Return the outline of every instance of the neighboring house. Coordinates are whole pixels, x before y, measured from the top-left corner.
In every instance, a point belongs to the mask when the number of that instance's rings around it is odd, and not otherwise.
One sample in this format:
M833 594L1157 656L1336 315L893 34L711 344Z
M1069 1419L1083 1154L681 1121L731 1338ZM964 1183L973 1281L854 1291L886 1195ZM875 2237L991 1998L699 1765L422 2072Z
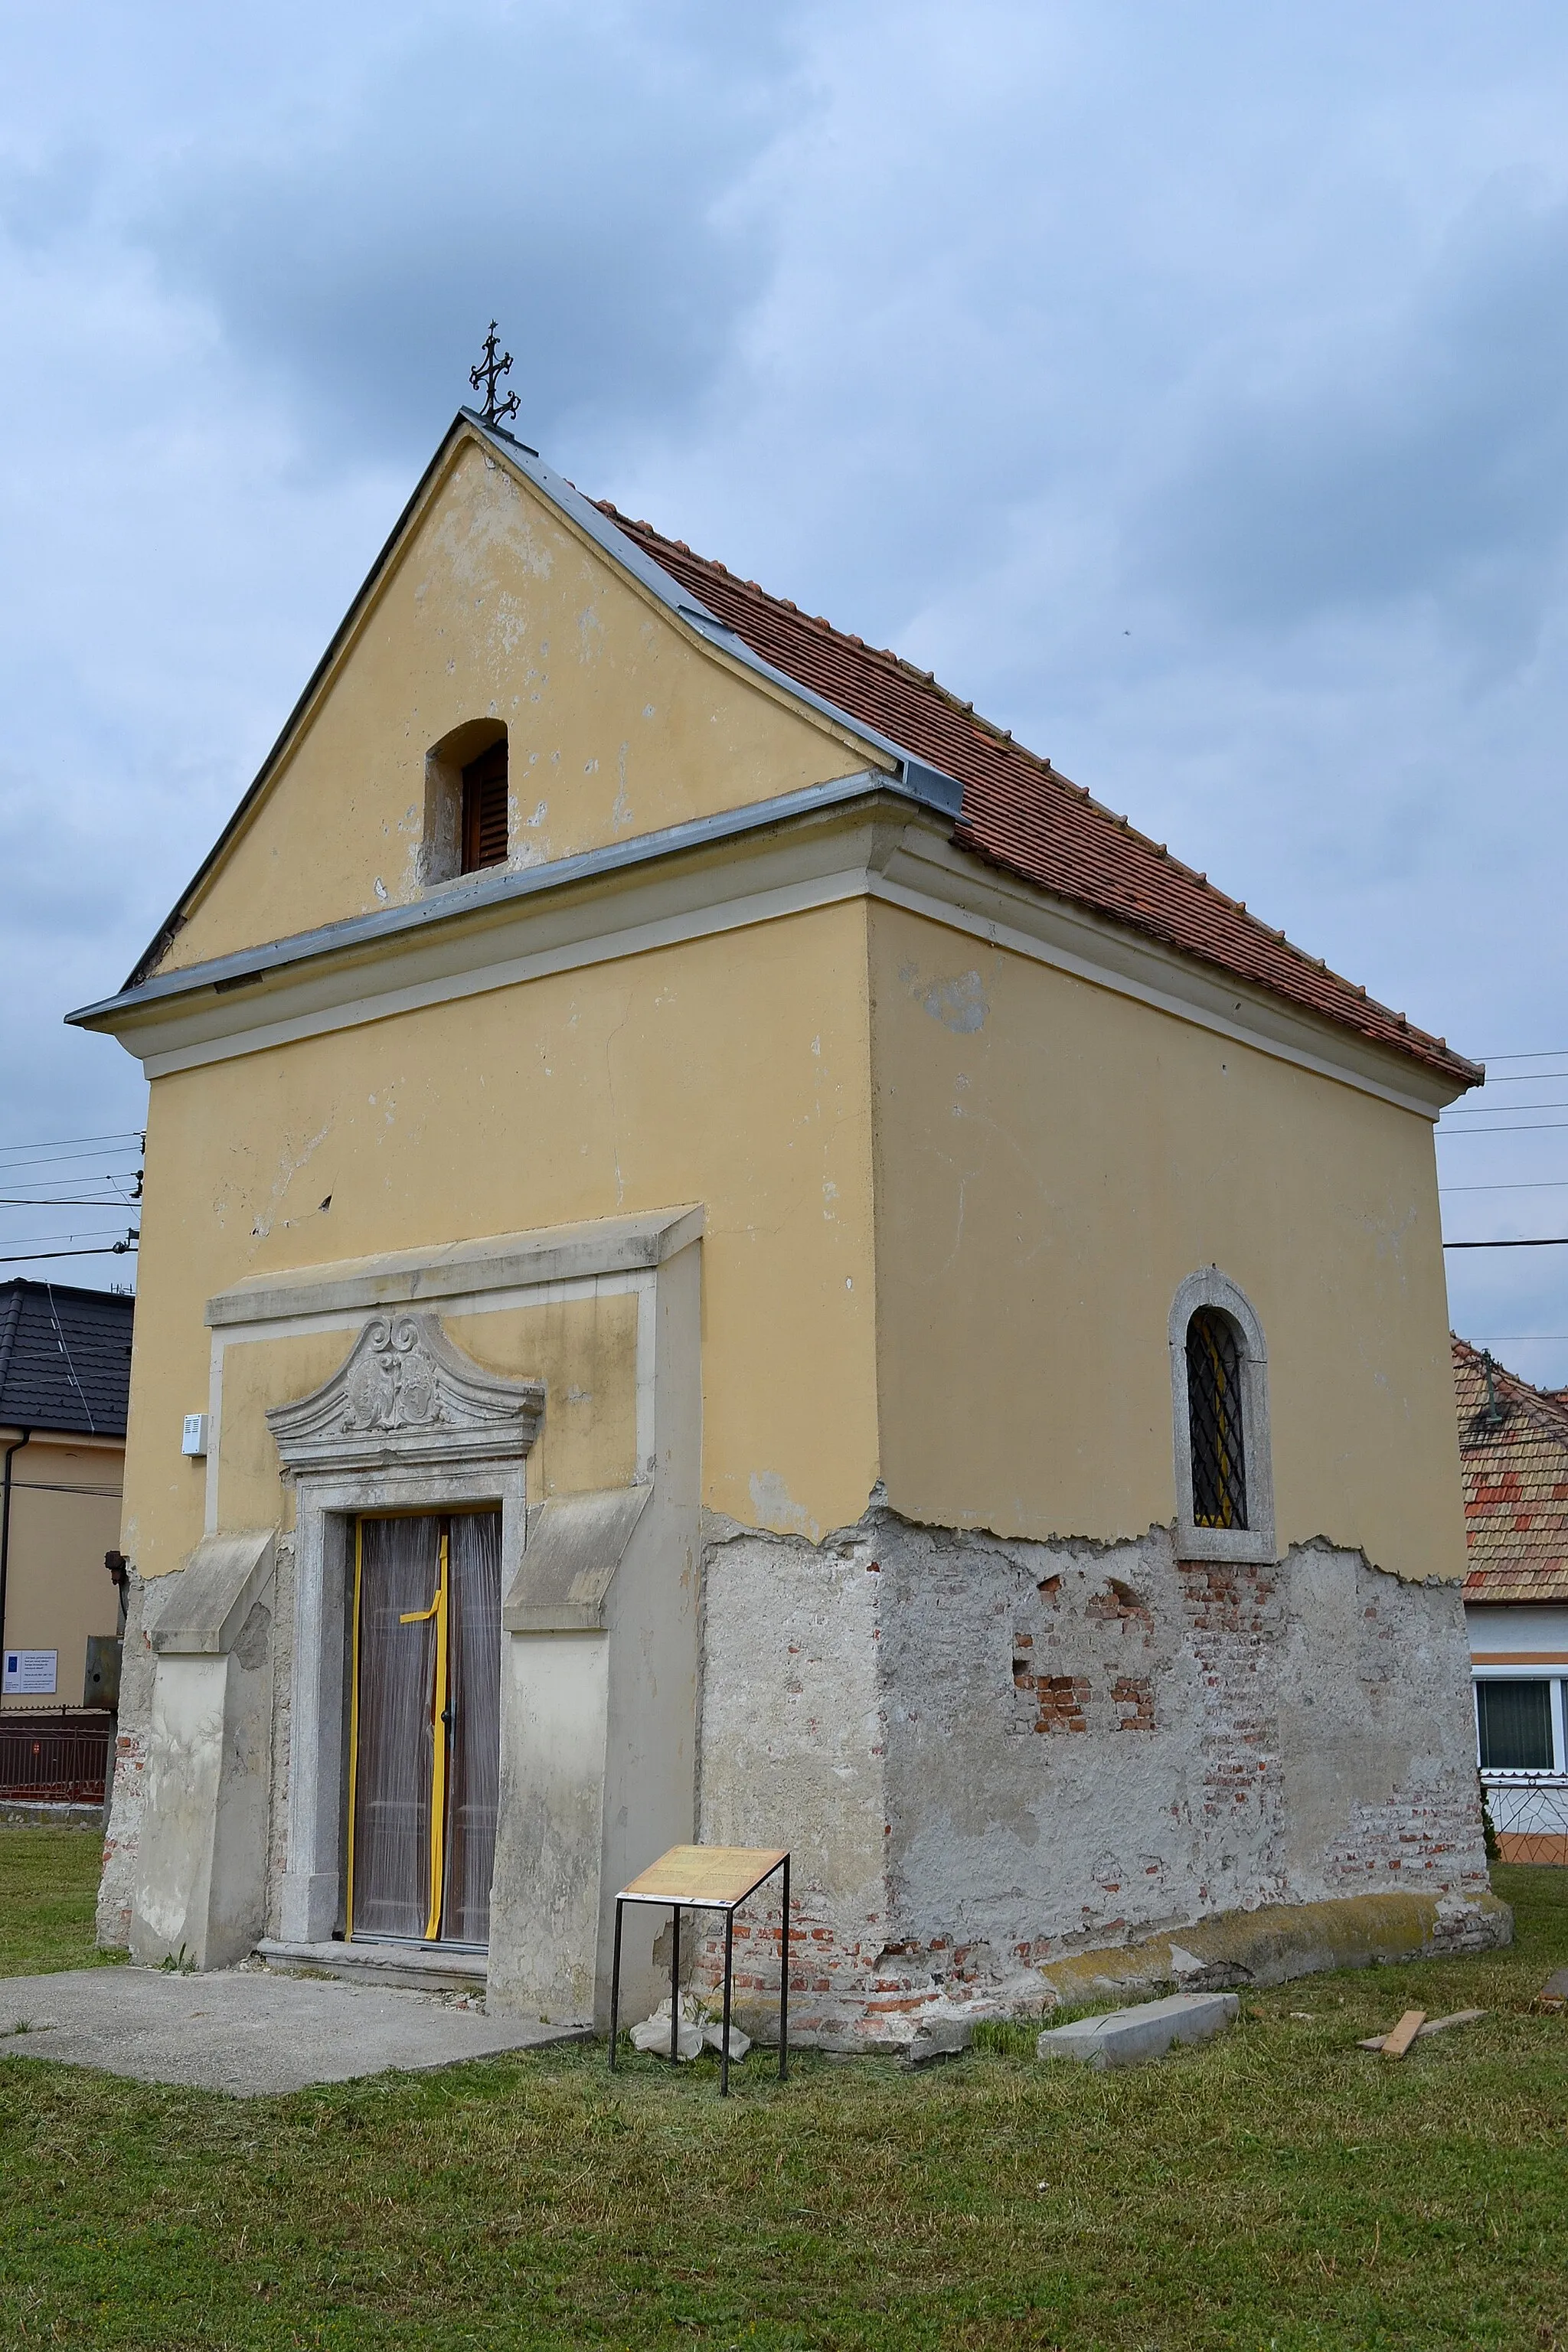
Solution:
M517 441L459 415L254 785L122 992L72 1017L138 1055L152 1080L124 1549L135 1569L100 1933L142 1955L226 1961L266 1933L298 1956L401 1938L532 2017L605 2015L615 1889L676 1840L793 1850L803 2033L895 2038L931 2002L1038 2005L1042 1958L1227 1911L1365 1897L1439 1948L1504 1931L1485 1879L1460 1585L1466 1569L1432 1123L1480 1071L1303 953L931 679L581 496ZM658 1993L650 1917L627 1925L628 2004ZM777 1920L742 1940L752 1990L777 1966Z
M1563 1707L1568 1663L1568 1396L1532 1388L1484 1353L1456 1338L1453 1353L1470 1569L1464 1588L1476 1692L1479 1761L1503 1857L1517 1862L1568 1864L1568 1723Z
M0 1635L3 1643L4 1685L0 1705L8 1713L93 1705L110 1693L89 1682L89 1643L111 1639L117 1632L118 1601L104 1561L119 1537L134 1300L130 1297L21 1278L0 1284Z

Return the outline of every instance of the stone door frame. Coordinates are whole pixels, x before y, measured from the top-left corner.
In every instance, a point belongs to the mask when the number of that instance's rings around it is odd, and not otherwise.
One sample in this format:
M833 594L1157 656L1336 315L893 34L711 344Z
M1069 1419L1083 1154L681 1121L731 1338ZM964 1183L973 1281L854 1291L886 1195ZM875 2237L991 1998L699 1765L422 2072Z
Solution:
M476 1507L500 1508L501 1518L500 1591L509 1591L521 1559L526 1534L526 1464L544 1408L542 1384L507 1380L485 1370L451 1344L437 1314L405 1308L367 1317L344 1361L317 1391L268 1411L267 1419L297 1497L294 1626L287 1856L280 1895L280 1923L286 1942L325 1943L344 1927L351 1682L353 1658L352 1529L360 1516L390 1512L425 1515Z
M501 1591L509 1591L524 1551L526 1462L519 1460L298 1475L287 1857L280 1887L279 1926L286 1943L322 1943L342 1930L345 1916L350 1701L353 1653L353 1528L360 1516L390 1512L429 1514L479 1507L499 1508L501 1516Z

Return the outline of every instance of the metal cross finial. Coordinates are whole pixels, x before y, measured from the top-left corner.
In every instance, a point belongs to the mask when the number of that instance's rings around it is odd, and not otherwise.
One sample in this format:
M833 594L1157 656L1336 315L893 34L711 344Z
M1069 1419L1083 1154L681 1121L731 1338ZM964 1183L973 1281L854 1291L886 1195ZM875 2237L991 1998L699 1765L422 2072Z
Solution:
M521 405L518 394L512 392L501 402L497 401L497 381L510 373L513 362L510 351L498 359L497 321L492 319L484 344L484 356L481 362L470 370L470 384L476 392L483 387L485 393L484 421L493 426L518 414Z

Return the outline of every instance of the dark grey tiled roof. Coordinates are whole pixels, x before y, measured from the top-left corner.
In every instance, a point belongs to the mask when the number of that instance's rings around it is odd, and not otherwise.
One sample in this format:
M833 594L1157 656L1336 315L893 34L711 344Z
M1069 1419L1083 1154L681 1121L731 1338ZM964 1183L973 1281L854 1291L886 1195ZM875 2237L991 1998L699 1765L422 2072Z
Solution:
M123 1437L126 1428L134 1298L128 1297L22 1278L0 1284L0 1426Z

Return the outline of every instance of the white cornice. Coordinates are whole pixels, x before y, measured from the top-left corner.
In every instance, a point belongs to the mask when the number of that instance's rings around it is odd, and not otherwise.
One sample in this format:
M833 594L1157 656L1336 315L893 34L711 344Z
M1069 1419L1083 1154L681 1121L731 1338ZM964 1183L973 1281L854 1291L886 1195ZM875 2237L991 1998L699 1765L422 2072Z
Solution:
M447 1314L474 1297L639 1275L654 1270L701 1236L706 1216L698 1204L401 1251L245 1277L206 1302L205 1321L215 1330L253 1334L281 1322L296 1327L302 1319L381 1314L437 1305Z
M533 869L530 892L424 930L374 936L277 966L226 992L195 972L187 987L92 1010L92 1026L110 1029L153 1078L456 1000L858 898L882 900L1432 1119L1462 1089L1417 1065L1272 995L1012 877L953 845L942 820L915 813L910 802L876 789L767 826L552 885L549 868Z

